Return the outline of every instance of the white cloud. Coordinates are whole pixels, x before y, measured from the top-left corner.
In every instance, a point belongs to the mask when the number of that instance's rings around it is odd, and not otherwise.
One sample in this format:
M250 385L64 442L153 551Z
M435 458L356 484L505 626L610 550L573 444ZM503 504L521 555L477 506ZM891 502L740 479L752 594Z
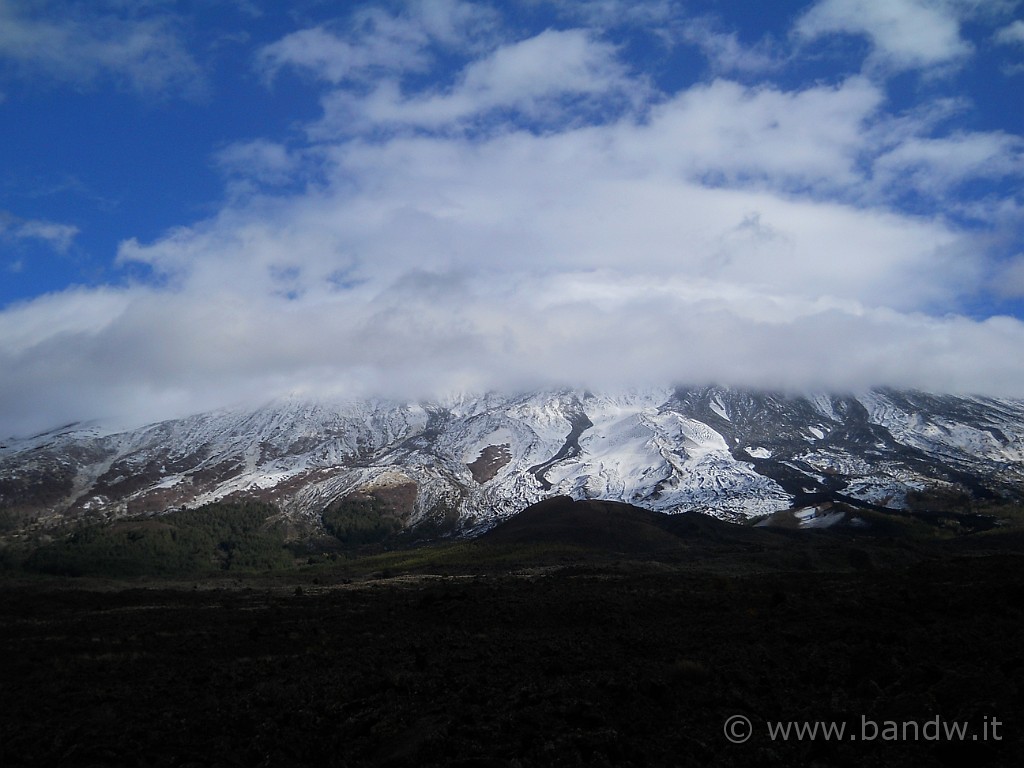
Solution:
M716 72L765 73L775 71L782 67L784 60L775 50L770 40L765 38L755 45L743 45L735 32L721 31L716 23L707 18L697 18L678 25L677 36L684 41L701 49Z
M0 211L0 239L17 240L30 240L41 241L58 253L64 253L70 248L79 232L78 228L71 225L42 220L30 220L22 219L4 211Z
M1024 45L1024 21L1018 20L998 30L993 38L996 43L1002 45Z
M189 293L171 295L150 290L79 292L36 302L4 317L0 332L7 340L0 351L0 424L15 434L88 415L149 419L179 415L248 398L264 399L292 389L338 388L353 396L430 397L453 390L513 389L542 385L609 387L671 381L739 383L750 386L855 390L875 384L1020 395L1024 323L1006 318L977 322L866 308L853 303L760 292L730 283L594 270L546 275L515 274L503 285L454 273L410 273L381 292L297 301L234 289L211 298Z
M437 128L479 118L496 109L512 109L531 119L546 121L562 116L569 105L576 114L586 113L585 99L599 97L605 110L609 99L624 101L637 93L638 82L627 80L625 68L619 63L614 46L594 39L583 30L547 31L534 37L499 47L487 56L472 62L461 72L457 83L447 91L406 96L396 81L384 82L366 96L346 91L337 91L324 98L325 117L314 129L315 136L322 137L366 130L375 125Z
M982 178L994 179L1024 177L1024 139L999 132L977 133L958 132L941 138L910 137L876 159L873 167L881 185L897 185L902 192L910 185L923 194L940 195L961 183Z
M562 15L591 27L612 28L623 25L639 25L648 26L663 25L679 17L678 4L669 0L586 0L578 3L560 3L554 10ZM543 4L538 0L533 0L537 4Z
M260 50L257 64L267 78L273 78L283 67L292 66L308 70L325 81L336 84L387 73L419 72L427 68L433 60L432 45L458 49L476 50L490 41L498 17L486 6L453 0L422 0L405 5L403 15L392 15L378 8L366 7L356 11L347 27L333 31L322 26L296 31Z
M124 311L131 298L126 292L107 289L91 290L76 288L57 293L48 294L6 309L0 315L0 336L3 340L2 352L10 359L29 358L31 351L55 338L69 338L75 335L90 336L101 332L109 323L111 319Z
M301 159L285 145L263 139L231 144L216 152L213 159L217 167L230 177L248 179L264 184L276 185L289 182L301 165Z
M1001 20L1014 15L1020 7L1020 0L932 0L936 5L950 10L965 20L979 21L987 23L997 23Z
M5 60L21 70L76 84L89 84L102 76L110 76L128 88L147 93L196 95L205 87L201 70L181 41L169 17L158 15L135 18L119 15L115 6L102 5L85 11L80 5L50 2L21 4L6 0L0 0L0 62Z
M142 260L197 287L217 284L235 273L234 284L262 293L275 290L275 272L300 266L299 286L312 295L329 290L328 277L341 269L381 290L407 273L421 270L472 275L616 268L627 255L633 272L652 275L670 273L745 284L812 297L828 295L865 302L912 306L943 296L955 265L947 264L958 237L942 225L834 204L788 199L766 190L710 189L676 172L677 165L687 170L701 150L687 133L655 122L647 125L624 123L608 129L585 129L549 138L518 134L480 143L457 140L409 139L339 151L334 176L359 193L300 197L282 208L235 211L201 229L183 230L149 248L127 243L121 251L124 260Z
M1005 298L1024 298L1024 252L1008 260L997 268L991 287L995 293Z
M443 44L451 47L462 48L479 52L488 49L498 33L501 18L497 12L485 4L477 2L463 2L459 0L418 0L407 4L407 11L414 23L418 23L429 36Z
M862 78L853 78L835 86L819 86L788 92L767 86L752 89L728 80L717 80L708 85L697 85L654 109L649 126L637 134L637 153L647 153L649 161L669 164L693 178L708 178L712 181L766 181L777 187L846 186L857 179L855 164L864 144L865 128L884 98L878 88Z
M32 220L23 222L13 231L14 236L21 239L32 239L44 241L58 252L67 252L79 231L76 226L43 221Z
M863 35L870 39L873 50L871 64L894 70L916 69L953 64L970 55L974 47L960 35L960 23L955 4L917 0L820 0L799 19L794 29L798 37L809 40L835 34Z
M617 59L613 46L595 40L580 30L556 31L548 30L534 37L499 48L490 55L473 63L464 71L461 86L467 93L479 96L484 103L515 104L535 98L539 94L605 92L624 85L624 69Z
M425 69L429 60L423 49L427 41L425 36L410 30L405 34L378 35L358 43L350 42L321 27L296 31L261 50L258 64L268 77L272 77L287 65L307 69L328 82L340 83L344 80L365 75L369 69L395 72Z

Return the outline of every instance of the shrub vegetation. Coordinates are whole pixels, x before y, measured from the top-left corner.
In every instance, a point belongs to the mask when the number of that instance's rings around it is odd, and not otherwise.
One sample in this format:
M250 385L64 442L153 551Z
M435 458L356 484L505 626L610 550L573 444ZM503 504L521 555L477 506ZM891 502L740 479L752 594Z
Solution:
M322 514L321 519L325 530L344 544L354 546L379 542L396 533L401 527L401 522L389 514L391 510L385 502L373 496L351 495L333 502Z
M65 538L39 548L25 562L26 569L66 576L89 575L119 576L169 575L215 571L263 571L293 566L294 556L286 547L283 533L268 521L279 512L273 505L259 502L215 502L195 509L182 509L157 518L137 519L82 527Z

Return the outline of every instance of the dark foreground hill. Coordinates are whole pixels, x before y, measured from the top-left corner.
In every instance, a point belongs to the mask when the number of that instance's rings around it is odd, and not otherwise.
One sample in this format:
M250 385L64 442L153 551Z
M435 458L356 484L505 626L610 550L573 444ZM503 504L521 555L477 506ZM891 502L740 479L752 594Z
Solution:
M554 543L592 548L616 553L637 555L672 552L695 542L709 544L743 546L770 536L746 526L730 523L696 512L667 515L620 502L597 500L575 500L566 496L555 496L532 505L482 536L479 541L486 543Z
M667 515L620 502L574 499L560 495L538 502L479 537L471 545L481 567L494 560L504 565L518 558L533 565L574 563L579 568L587 564L600 567L657 562L679 568L748 574L767 570L836 571L910 566L925 560L960 556L969 553L1024 552L1024 533L1019 526L1020 510L1008 517L958 513L896 515L832 504L778 513L755 525L729 522L696 511Z

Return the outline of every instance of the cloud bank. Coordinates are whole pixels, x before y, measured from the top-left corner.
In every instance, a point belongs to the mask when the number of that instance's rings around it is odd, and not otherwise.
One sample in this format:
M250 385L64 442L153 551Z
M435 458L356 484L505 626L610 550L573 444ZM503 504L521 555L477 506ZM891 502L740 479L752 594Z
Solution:
M953 98L895 109L886 84L891 72L959 66L975 49L960 33L967 4L822 0L793 21L791 57L836 35L860 35L870 43L856 70L803 81L726 77L727 72L779 71L782 62L725 34L698 46L683 14L668 3L647 6L635 34L656 34L667 48L690 45L710 56L708 77L672 90L638 64L604 20L632 23L603 4L583 4L558 23L526 31L507 22L494 7L450 1L417 3L400 12L365 6L348 18L296 30L253 52L252 71L274 89L291 77L317 84L322 114L302 127L301 140L282 142L260 136L210 152L228 190L219 212L146 243L125 237L117 264L148 276L116 286L64 290L0 311L0 433L11 434L91 416L149 420L287 392L333 392L355 396L428 397L451 391L557 386L620 387L670 382L849 391L880 385L1024 397L1024 322L997 307L1024 294L1020 250L1024 139L1007 131L971 129L950 120L964 107ZM1005 18L991 26L1009 40Z
M198 96L206 86L199 66L184 42L173 17L149 3L129 4L108 0L79 4L42 0L38 2L0 0L0 66L13 67L26 77L45 77L80 86L91 86L103 78L111 79L120 87L145 94L170 93Z

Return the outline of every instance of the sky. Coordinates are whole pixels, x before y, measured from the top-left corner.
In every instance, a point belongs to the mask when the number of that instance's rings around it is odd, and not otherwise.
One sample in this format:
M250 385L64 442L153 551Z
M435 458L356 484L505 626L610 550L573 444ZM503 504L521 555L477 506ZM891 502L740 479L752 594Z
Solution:
M228 0L0 0L0 435L21 435L77 420L114 419L140 423L289 394L401 398L559 386L613 388L715 383L773 389L854 392L877 385L1024 398L1024 3L1014 0L652 0L359 2Z

